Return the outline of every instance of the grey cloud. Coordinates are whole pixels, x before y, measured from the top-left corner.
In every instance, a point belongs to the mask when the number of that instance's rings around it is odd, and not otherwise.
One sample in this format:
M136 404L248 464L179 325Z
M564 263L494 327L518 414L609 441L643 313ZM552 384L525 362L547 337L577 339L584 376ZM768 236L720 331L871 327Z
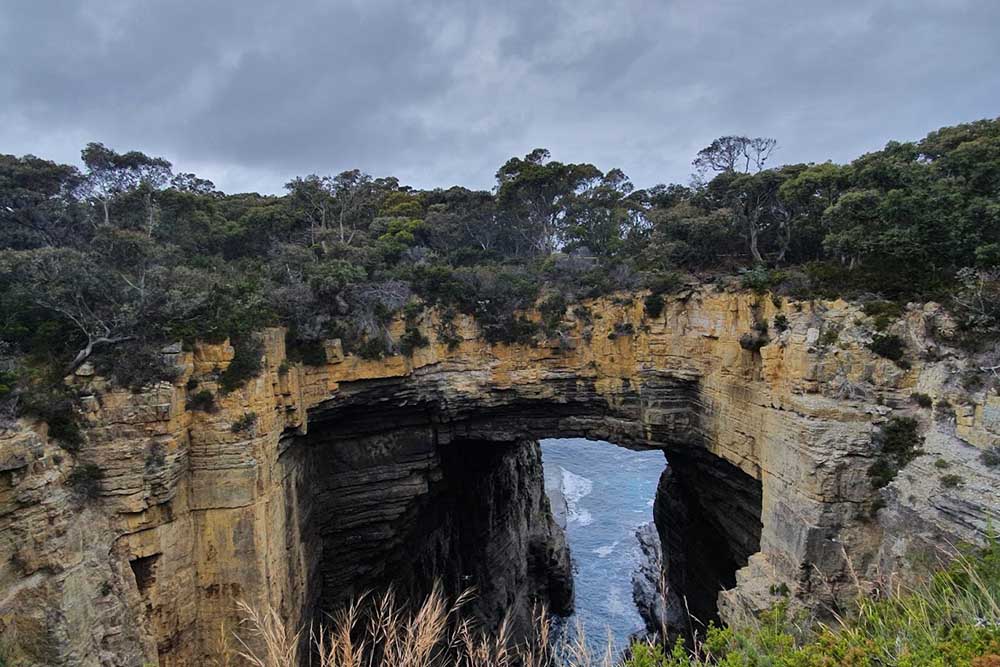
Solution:
M578 0L483 2L438 0L409 3L382 0L271 2L130 1L126 0L10 2L0 4L0 150L74 162L83 143L95 139L120 149L136 148L169 157L179 168L201 172L228 191L247 189L275 192L293 175L359 167L379 176L392 174L420 188L455 183L489 188L494 170L507 158L544 145L559 159L622 167L639 185L686 180L693 154L717 135L736 132L777 136L780 161L848 160L891 139L914 139L942 125L996 115L1000 106L1000 4L987 0L902 0L879 2L716 2L632 0L619 3Z

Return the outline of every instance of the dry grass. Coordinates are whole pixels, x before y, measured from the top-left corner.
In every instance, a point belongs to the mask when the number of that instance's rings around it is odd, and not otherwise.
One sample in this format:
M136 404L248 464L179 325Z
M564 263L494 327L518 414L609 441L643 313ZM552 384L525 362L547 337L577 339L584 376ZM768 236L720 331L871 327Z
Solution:
M960 557L926 583L908 590L897 587L878 596L860 595L855 611L831 625L802 622L789 613L786 601L736 627L711 627L697 634L692 651L681 644L665 647L652 641L631 644L629 657L617 655L610 638L596 652L579 625L563 639L554 639L545 609L537 610L529 638L514 638L508 621L489 634L461 616L469 597L467 593L451 604L437 586L417 609L400 602L391 591L380 596L365 596L331 618L329 626L312 632L308 638L287 628L276 611L258 612L245 603L239 606L246 619L236 639L241 647L235 662L257 667L366 667L613 667L731 667L793 665L800 667L852 665L988 667L1000 663L1000 543L991 537L986 548Z
M237 637L240 648L237 657L251 667L297 667L303 663L315 667L542 667L552 664L559 648L552 646L550 623L545 609L536 610L531 636L519 643L513 638L508 618L493 632L487 633L459 613L471 599L471 592L464 593L452 604L437 585L416 610L400 601L392 590L378 596L365 595L333 616L328 626L315 629L309 634L309 642L303 642L301 633L291 631L273 608L263 613L242 602L238 605L244 619ZM586 640L581 632L573 643L564 645L568 655L576 657L570 665L599 665L587 651Z

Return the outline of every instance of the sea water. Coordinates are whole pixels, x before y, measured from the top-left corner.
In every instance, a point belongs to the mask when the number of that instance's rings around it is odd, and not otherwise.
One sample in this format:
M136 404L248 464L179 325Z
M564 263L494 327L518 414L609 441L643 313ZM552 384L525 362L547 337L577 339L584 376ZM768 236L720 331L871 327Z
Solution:
M572 556L575 588L575 612L561 626L560 632L572 633L577 624L583 627L589 644L602 652L610 635L618 650L626 648L630 634L644 630L644 624L633 602L631 580L640 558L635 532L637 527L652 520L652 509L657 483L666 463L663 453L658 451L632 451L604 442L573 438L541 440L546 490L557 521L565 527Z

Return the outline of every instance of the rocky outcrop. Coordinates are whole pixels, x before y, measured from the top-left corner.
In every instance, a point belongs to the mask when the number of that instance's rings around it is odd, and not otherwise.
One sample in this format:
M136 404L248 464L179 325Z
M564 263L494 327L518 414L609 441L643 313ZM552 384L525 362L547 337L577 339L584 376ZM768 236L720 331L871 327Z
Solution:
M546 436L580 436L666 450L672 475L658 504L676 508L657 520L671 577L680 577L708 614L719 585L718 612L729 621L787 595L793 603L819 610L879 584L886 575L913 576L913 563L955 542L980 540L1000 508L998 472L981 464L979 451L1000 441L1000 396L962 388L957 379L968 360L929 338L929 327L941 314L932 306L914 307L892 328L907 344L908 369L870 353L873 321L847 302L784 302L706 287L675 295L656 319L644 316L641 299L624 295L595 301L564 317L565 334L529 347L488 346L467 318L454 323L462 341L455 350L436 342L412 354L371 361L343 355L332 341L324 367L304 367L286 362L282 331L265 332L266 368L242 389L221 396L215 379L234 354L227 344L169 351L183 371L177 382L134 394L110 386L84 368L73 380L86 414L85 444L76 452L63 452L37 423L0 435L0 622L33 647L40 665L208 665L223 649L238 618L235 601L276 608L295 626L361 585L400 577L422 581L444 562L477 563L482 552L464 536L504 533L526 556L485 599L512 601L560 591L560 550L546 521L488 519L491 508L449 471L456 460L474 471L479 456L496 455L476 476L495 495L510 494L511 507L546 513L522 442ZM872 435L893 415L915 416L925 439L923 450L884 491L873 490L866 473L875 456ZM100 472L94 497L78 494L68 482L73 471ZM671 539L671 521L685 512L699 539ZM216 395L214 410L196 411L188 400L202 390ZM953 409L926 411L909 400L915 390ZM469 513L449 516L434 499L459 497ZM402 559L414 546L440 550L441 558ZM740 339L771 325L763 345L741 346ZM438 322L429 314L417 326L433 341ZM938 458L962 483L943 485ZM471 573L465 565L442 575L461 579ZM696 551L722 544L718 559Z
M639 550L639 563L632 576L633 594L633 601L646 627L646 632L652 636L666 636L672 631L678 632L685 627L686 613L679 597L666 582L662 542L654 522L649 522L638 527L635 532Z

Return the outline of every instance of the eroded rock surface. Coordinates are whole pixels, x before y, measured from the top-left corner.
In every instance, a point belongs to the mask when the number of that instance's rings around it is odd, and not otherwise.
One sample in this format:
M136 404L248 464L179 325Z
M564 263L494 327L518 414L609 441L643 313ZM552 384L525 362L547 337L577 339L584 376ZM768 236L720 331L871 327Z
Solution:
M913 563L949 544L979 540L1000 513L998 474L979 461L980 449L1000 443L1000 396L962 389L956 379L967 360L927 336L935 307L913 307L892 329L906 341L912 367L905 370L867 350L874 326L857 308L841 301L776 304L767 298L700 287L671 298L658 318L645 318L641 298L613 297L589 303L590 318L565 317L568 334L532 347L488 346L468 319L456 323L463 340L456 350L435 342L407 357L367 361L341 354L336 343L328 345L329 364L311 369L286 362L282 331L266 331L266 369L242 389L217 398L218 410L204 413L186 407L193 391L218 391L215 379L234 354L228 345L203 345L190 352L170 351L184 371L179 380L132 395L88 374L74 378L85 410L85 443L77 453L64 452L37 423L0 435L0 623L34 646L40 665L204 665L220 655L239 617L235 601L276 608L295 626L354 589L336 562L371 569L357 575L374 581L387 574L375 555L412 544L404 529L428 520L437 528L427 533L446 559L473 560L448 517L423 512L436 493L463 493L461 485L449 485L444 452L479 457L490 447L520 451L514 443L549 436L580 436L666 450L680 495L659 498L664 508L677 501L706 518L703 540L666 544L669 575L697 583L689 591L711 611L710 586L736 584L718 597L720 615L731 620L785 597L816 610L881 584L888 575L913 576ZM894 414L918 418L925 449L884 491L873 490L866 473L873 459L872 434ZM531 589L562 588L539 571L558 572L559 547L537 549L553 536L544 522L523 521L518 538L533 560L495 597L518 601ZM507 454L484 478L496 493L503 493L533 465L520 454ZM736 575L691 566L694 547L721 537ZM80 498L66 483L71 472L87 463L102 471L96 498ZM914 390L954 406L942 419L909 401ZM739 338L771 322L767 345L745 350ZM936 460L942 458L963 483L945 488ZM435 317L427 315L419 326L434 341ZM258 419L247 429L232 428L251 411ZM529 488L516 494L541 513ZM667 515L656 523L662 537L671 530ZM788 321L781 331L772 324L779 311ZM445 576L466 577L465 565Z

